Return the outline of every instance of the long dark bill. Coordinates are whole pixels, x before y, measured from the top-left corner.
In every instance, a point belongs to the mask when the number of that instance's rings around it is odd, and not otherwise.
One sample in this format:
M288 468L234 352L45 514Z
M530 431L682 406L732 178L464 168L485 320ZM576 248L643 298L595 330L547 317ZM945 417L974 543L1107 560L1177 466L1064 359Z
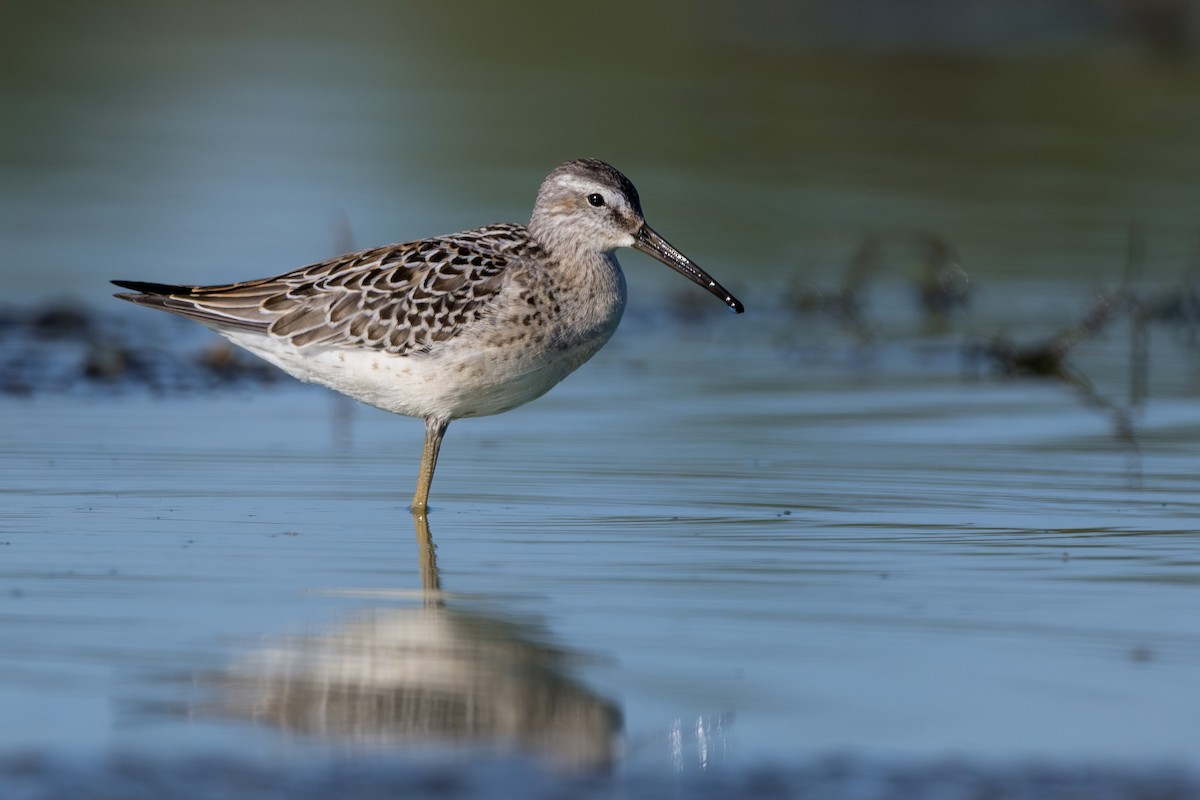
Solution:
M741 313L745 310L743 305L702 269L676 249L647 225L643 224L633 243L634 248L655 258L704 288L720 299L732 310L737 313Z

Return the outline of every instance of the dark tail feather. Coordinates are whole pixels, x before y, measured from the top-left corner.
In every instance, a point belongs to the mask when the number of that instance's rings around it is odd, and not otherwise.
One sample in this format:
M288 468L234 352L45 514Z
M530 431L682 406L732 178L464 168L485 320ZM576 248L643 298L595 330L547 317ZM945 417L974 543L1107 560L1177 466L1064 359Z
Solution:
M191 295L192 287L177 285L162 284L150 282L113 280L113 284L119 287L136 291L143 294L158 295Z
M133 290L138 293L116 293L114 297L139 305L165 311L190 318L221 331L226 329L235 328L263 334L267 331L270 319L247 319L238 315L238 308L226 309L206 307L202 302L204 287L162 284L150 282L113 280L112 283L122 288Z

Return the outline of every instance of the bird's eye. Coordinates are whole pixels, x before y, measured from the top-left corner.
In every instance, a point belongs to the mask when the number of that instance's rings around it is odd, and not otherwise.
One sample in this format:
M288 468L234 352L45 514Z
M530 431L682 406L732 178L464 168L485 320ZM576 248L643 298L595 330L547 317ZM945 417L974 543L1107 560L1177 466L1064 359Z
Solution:
M592 193L587 196L587 200L592 207L602 207L605 203L603 196L598 193Z

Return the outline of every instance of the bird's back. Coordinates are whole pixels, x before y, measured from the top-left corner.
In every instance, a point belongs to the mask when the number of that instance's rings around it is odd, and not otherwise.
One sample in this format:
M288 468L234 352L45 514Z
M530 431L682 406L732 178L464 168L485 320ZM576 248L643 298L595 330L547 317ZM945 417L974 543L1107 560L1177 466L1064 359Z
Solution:
M481 316L505 284L508 266L537 248L521 225L499 224L455 234L365 250L300 268L275 277L222 285L190 286L114 280L114 284L138 292L117 294L121 299L188 317L224 333L234 331L277 338L297 347L319 346L375 350L397 356L430 350L435 344L453 338Z

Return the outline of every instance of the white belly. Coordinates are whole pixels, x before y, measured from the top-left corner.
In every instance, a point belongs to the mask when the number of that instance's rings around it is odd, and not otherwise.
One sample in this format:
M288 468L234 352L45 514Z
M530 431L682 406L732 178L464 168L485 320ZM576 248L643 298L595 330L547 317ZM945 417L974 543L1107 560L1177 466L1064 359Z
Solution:
M481 348L452 341L441 344L433 354L396 355L374 350L314 347L298 348L279 338L240 331L221 331L227 338L302 381L323 385L367 404L394 413L421 418L433 416L450 419L503 413L541 396L598 351L608 339L611 331L568 349L534 352L511 348Z

